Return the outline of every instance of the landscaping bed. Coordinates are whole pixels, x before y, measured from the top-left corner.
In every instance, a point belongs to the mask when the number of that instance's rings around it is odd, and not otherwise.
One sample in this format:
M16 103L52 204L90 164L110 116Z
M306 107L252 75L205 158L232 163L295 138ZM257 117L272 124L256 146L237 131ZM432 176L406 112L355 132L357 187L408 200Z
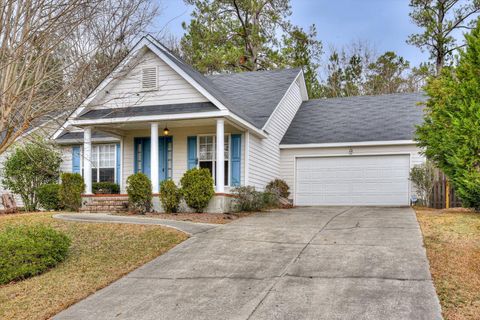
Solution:
M43 224L65 233L72 241L68 254L67 259L56 267L40 275L22 281L14 282L0 286L0 319L47 319L76 302L104 287L131 271L165 252L188 237L184 234L178 231L158 226L94 223L77 223L53 219L51 213L29 213L25 214L0 215L0 231L10 225L16 225Z
M444 318L448 320L456 320L477 319L480 314L480 214L463 209L447 209L443 210L416 208L417 216L422 230L432 275L441 304Z
M198 223L221 224L226 224L233 221L237 220L237 219L251 215L254 212L241 212L237 213L178 213L150 213L140 216L144 217L155 218L170 220L185 221ZM133 214L123 213L115 213L115 215L127 215L131 216Z

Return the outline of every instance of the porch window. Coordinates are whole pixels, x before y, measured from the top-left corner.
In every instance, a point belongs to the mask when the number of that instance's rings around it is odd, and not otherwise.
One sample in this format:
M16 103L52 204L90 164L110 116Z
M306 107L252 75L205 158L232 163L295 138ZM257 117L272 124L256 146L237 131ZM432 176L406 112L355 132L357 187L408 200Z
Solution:
M116 151L116 144L103 144L101 145L92 145L92 182L115 182ZM82 176L83 174L83 156L82 158Z
M198 141L198 147L199 153L198 157L199 161L199 168L207 168L211 172L216 184L216 136L211 135L209 136L199 136ZM229 145L230 147L229 135L225 135L224 140L224 173L225 185L228 186L229 184L229 167L230 163L229 158Z

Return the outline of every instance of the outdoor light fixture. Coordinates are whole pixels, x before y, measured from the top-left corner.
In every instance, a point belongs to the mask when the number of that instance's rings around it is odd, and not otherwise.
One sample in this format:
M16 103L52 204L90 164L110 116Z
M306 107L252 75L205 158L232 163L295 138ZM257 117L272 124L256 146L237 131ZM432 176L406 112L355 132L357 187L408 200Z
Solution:
M163 130L164 135L169 135L169 130L167 126L165 126L165 128Z

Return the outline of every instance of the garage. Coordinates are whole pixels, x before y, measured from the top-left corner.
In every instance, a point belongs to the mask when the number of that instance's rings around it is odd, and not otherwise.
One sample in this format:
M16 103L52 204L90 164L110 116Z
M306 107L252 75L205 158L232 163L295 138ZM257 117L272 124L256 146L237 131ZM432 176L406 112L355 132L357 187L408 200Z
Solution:
M305 157L297 157L295 161L295 196L294 200L296 205L372 205L401 206L409 204L409 179L410 157L409 153L400 155L339 156Z

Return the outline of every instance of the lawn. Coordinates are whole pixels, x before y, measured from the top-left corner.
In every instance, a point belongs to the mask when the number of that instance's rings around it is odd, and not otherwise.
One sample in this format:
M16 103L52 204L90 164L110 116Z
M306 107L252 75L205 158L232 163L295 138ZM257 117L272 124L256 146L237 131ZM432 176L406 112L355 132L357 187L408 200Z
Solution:
M480 214L459 210L449 210L417 209L417 217L421 226L431 270L437 292L441 302L444 319L451 320L479 319L480 311Z
M140 225L79 223L53 219L51 213L31 213L0 216L0 230L10 224L31 224L42 223L53 227L66 233L72 240L72 245L67 259L57 267L41 275L22 281L0 286L0 319L46 319L78 301L84 298L145 263L160 255L188 237L184 234L178 231L158 226L144 226Z

